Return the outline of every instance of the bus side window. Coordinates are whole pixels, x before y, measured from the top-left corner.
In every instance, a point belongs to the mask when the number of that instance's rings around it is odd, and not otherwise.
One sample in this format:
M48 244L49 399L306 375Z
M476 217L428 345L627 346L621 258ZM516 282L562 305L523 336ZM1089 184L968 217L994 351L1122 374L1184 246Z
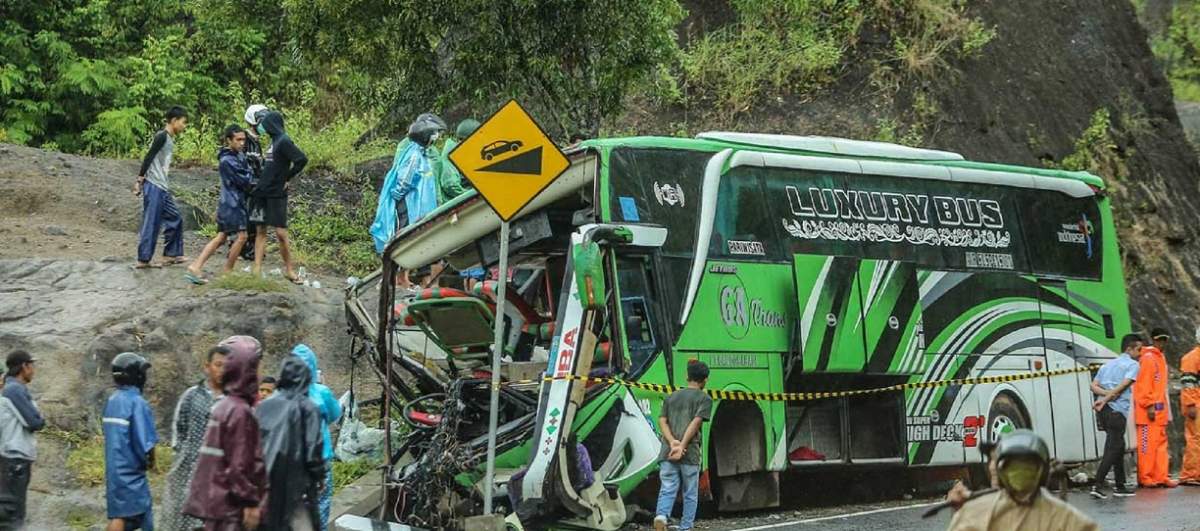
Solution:
M635 376L641 373L659 350L653 311L654 294L650 288L644 260L637 258L620 258L617 263L619 288L621 297L621 310L625 331L627 349L630 357L629 376Z

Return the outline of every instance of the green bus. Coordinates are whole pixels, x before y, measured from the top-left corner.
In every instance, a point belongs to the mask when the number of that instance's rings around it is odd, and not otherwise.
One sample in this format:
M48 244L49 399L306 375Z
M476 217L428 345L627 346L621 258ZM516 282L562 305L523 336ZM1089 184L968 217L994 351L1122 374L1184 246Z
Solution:
M691 138L640 137L591 140L569 150L570 168L519 214L512 227L509 258L506 338L497 492L513 494L511 523L552 522L588 528L615 529L625 521L624 502L655 471L659 450L655 419L665 396L653 385L621 385L582 379L590 374L640 383L685 386L686 361L699 358L710 366L709 390L769 393L850 391L921 382L1045 372L1084 367L1110 359L1131 326L1110 203L1101 180L1090 174L965 161L958 153L836 138L714 132ZM716 399L703 432L702 494L726 511L778 505L781 473L789 468L842 466L919 467L982 463L978 443L1015 428L1032 428L1049 442L1055 458L1072 463L1099 458L1104 435L1095 428L1087 370L993 383L911 386L905 390L804 401ZM421 410L453 390L467 409L486 412L486 380L478 371L489 355L495 312L495 280L429 289L399 302L389 287L376 311L368 311L357 291L348 299L353 323L372 343L377 367L407 419L431 431L442 418ZM399 233L385 252L383 278L444 260L458 270L495 267L499 218L471 191ZM456 429L474 457L465 459L457 483L478 495L486 415L463 412ZM429 446L413 443L394 450L391 482L418 481L412 468ZM585 448L595 472L592 486L578 487L578 444ZM388 500L413 496L401 485ZM416 507L391 513L399 521Z

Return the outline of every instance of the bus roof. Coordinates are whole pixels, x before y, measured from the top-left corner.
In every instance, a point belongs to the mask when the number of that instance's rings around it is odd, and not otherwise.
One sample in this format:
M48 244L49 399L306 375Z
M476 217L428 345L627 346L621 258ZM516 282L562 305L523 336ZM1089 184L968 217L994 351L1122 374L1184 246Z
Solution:
M1074 180L1099 189L1105 189L1104 181L1098 176L1082 171L1070 171L964 160L960 154L950 152L917 148L880 142L870 142L827 137L735 133L702 133L695 138L648 136L609 138L589 140L581 144L581 148L590 147L605 151L620 147L682 149L715 152L727 149L784 153L823 157L867 159L936 165Z

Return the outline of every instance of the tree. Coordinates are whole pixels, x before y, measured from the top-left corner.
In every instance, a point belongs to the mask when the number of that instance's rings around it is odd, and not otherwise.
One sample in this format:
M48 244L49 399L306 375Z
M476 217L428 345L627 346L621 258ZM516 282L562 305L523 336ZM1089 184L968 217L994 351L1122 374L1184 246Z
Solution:
M479 116L498 107L505 99L518 98L557 136L576 132L597 135L602 119L617 113L628 90L661 65L670 63L677 49L673 30L684 14L676 0L509 0L401 0L390 2L363 0L285 0L289 18L304 48L320 55L320 61L366 72L387 82L390 88L382 93L390 110L384 126L396 132L420 111L439 110L452 118L469 114Z

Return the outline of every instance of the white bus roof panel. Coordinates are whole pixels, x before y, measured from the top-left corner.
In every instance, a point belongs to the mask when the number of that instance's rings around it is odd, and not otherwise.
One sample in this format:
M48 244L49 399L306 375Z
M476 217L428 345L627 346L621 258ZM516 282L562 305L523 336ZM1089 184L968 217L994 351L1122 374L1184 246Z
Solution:
M931 149L917 148L882 142L844 139L833 137L729 132L705 132L698 134L697 138L752 146L826 153L846 156L888 158L896 159L930 161L961 161L965 158L957 153Z

